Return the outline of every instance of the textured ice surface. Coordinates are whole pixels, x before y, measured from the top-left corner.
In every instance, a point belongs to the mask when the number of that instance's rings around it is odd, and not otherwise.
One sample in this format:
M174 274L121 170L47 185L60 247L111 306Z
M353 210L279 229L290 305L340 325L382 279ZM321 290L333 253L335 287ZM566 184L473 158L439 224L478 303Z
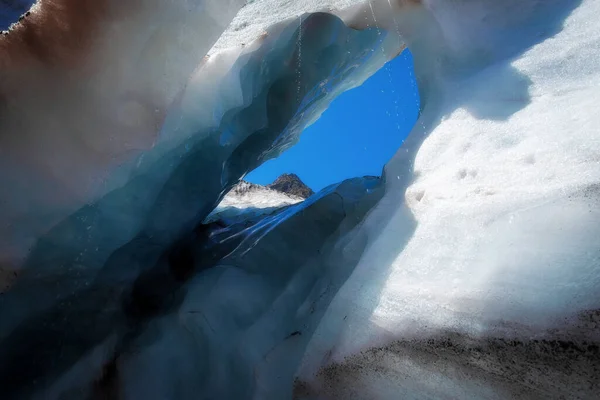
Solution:
M408 139L387 167L386 194L364 225L373 239L354 274L333 303L310 346L300 375L313 384L301 382L296 386L299 399L319 393L328 398L521 398L594 398L599 389L599 305L600 262L599 229L600 136L598 114L592 110L599 99L600 30L593 17L600 9L600 1L502 2L484 1L424 2L434 18L415 22L422 29L436 30L433 41L411 38L419 44L410 45L422 91L423 114Z
M299 1L289 0L255 0L245 5L233 20L231 24L215 44L209 53L212 54L238 46L242 44L248 44L260 36L265 30L273 25L285 20L299 16L305 13L322 11L329 12L333 10L343 9L361 2L361 0L303 0Z
M84 397L90 389L135 398L233 398L277 399L514 398L595 398L600 380L599 221L600 142L598 114L594 112L599 96L600 29L595 20L600 11L599 0L472 0L374 1L336 12L349 27L368 31L350 31L334 18L321 13L275 25L262 34L263 27L298 11L343 3L256 1L246 6L208 59L204 60L169 113L154 148L114 174L113 191L69 217L36 243L21 278L0 301L0 368L4 398L24 390L37 391L39 398ZM293 144L303 127L314 121L336 95L360 82L402 48L398 35L412 52L421 93L422 115L406 142L386 168L385 183L374 178L354 179L328 188L310 200L235 224L222 220L198 225L244 173ZM141 60L161 70L151 57L161 53L152 51ZM159 98L174 98L163 86L158 83ZM152 87L149 73L133 80ZM128 81L122 78L107 87L108 92ZM141 25L128 24L137 33ZM258 10L272 19L257 17Z
M381 182L379 178L356 178L329 187L305 201L250 224L244 223L216 229L212 235L216 251L231 250L214 267L194 279L187 288L187 295L177 313L150 323L159 334L150 330L140 336L138 343L152 343L134 357L125 357L122 373L125 381L123 390L132 398L164 398L176 393L179 398L196 398L199 392L208 398L238 399L243 398L268 398L277 399L289 397L294 375L309 340L327 306L362 254L366 237L355 238L364 245L345 246L345 238L383 194Z
M238 398L238 394L288 392L305 344L327 304L363 251L360 245L346 251L334 245L341 236L351 231L382 194L378 178L359 178L330 187L311 200L261 219L258 214L238 225L224 219L208 225L201 224L225 194L246 173L294 143L305 125L314 121L335 95L363 80L387 60L381 46L395 46L377 29L354 31L335 16L321 13L308 15L273 27L259 43L242 51L234 59L225 54L201 65L169 114L154 147L116 169L106 186L116 188L70 215L36 241L10 290L0 298L0 378L3 397L76 398L89 395L89 388L111 393L115 385L128 398L194 397L199 390L219 398ZM220 265L226 270L246 269L262 289L256 293L249 286L243 302L252 307L253 297L260 307L245 311L228 304L230 293L244 288L235 278L205 304L226 303L217 316L231 315L230 325L217 331L214 338L201 335L181 342L182 348L172 349L161 338L189 332L185 324L197 324L197 329L210 329L201 312L188 318L181 308L196 287L204 295L216 272L204 272ZM193 374L181 384L176 375L164 376L165 354L178 351L188 355L182 362L183 373ZM267 360L272 349L287 339L287 329L304 331L302 342L285 351L285 366L277 350L276 362ZM267 341L249 346L250 353L233 351L230 347L254 342L233 340L249 332ZM269 317L272 307L306 310L284 323L277 314ZM340 252L345 261L328 268L321 267L331 252ZM287 371L281 385L271 387L271 371ZM186 343L201 348L193 358ZM167 324L165 333L160 330L163 319L180 322ZM259 387L253 373L264 370ZM238 387L232 387L230 381L240 379ZM316 306L303 306L308 301Z
M221 221L197 226L172 245L166 247L143 232L112 254L102 267L94 271L93 258L80 256L72 262L68 248L51 246L37 250L45 257L56 257L55 262L72 263L66 268L45 268L27 272L6 295L2 304L3 334L0 350L3 398L80 398L118 393L128 398L169 398L194 399L200 392L211 398L280 398L288 395L305 347L327 306L362 254L363 246L346 247L338 241L350 233L383 194L381 179L368 177L349 180L329 187L305 201L266 215L252 215L242 221ZM7 325L16 323L16 327L7 333ZM108 373L112 368L119 370L116 375Z

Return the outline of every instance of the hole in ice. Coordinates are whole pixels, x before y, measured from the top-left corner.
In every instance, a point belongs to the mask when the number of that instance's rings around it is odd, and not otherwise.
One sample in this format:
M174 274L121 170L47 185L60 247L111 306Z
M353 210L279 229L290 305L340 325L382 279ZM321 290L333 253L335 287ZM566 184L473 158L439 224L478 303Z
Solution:
M162 154L160 145L140 157L131 179L91 204L70 214L37 243L24 269L48 265L61 271L56 286L40 291L23 325L16 316L15 329L10 331L7 360L22 359L23 363L5 362L15 370L0 374L11 379L11 390L17 391L46 374L61 374L115 330L119 330L113 356L107 353L105 376L110 382L118 356L130 352L145 336L146 325L179 308L187 295L188 282L208 270L220 272L226 262L240 263L234 268L276 278L281 286L306 264L309 257L328 257L329 245L343 229L350 229L378 199L378 179L363 179L360 188L361 198L355 200L353 184L327 198L316 207L306 207L306 213L298 213L299 226L280 224L288 230L271 233L278 225L266 219L249 226L243 221L227 226L227 218L204 225L198 223L213 207L219 192L237 180L251 163L243 157L256 156L257 142L245 141L231 152L232 164L221 167L222 158L212 156L230 141L229 131L225 129L224 144L205 136ZM406 52L389 63L363 85L342 95L313 127L309 128L298 146L264 168L273 175L264 184L285 172L299 175L312 189L302 186L296 175L286 175L273 186L283 198L286 191L294 190L300 199L331 184L353 177L380 174L383 166L396 152L417 118L419 102L410 53ZM266 95L269 134L275 135L285 128L286 112L291 109L295 77L285 74L271 82ZM291 234L284 242L296 244L279 252L286 259L265 263L260 262L264 249L275 250L284 233ZM224 316L251 322L256 311L227 306ZM66 318L83 309L90 318L103 318L88 335L85 326L90 326L88 318L78 320L81 326L71 326L74 320ZM85 339L78 348L63 357L60 332L67 332L69 340ZM58 327L41 342L30 341L50 319L59 321ZM242 296L260 292L234 275L232 288ZM317 30L339 22L317 14L306 24ZM135 127L144 111L134 104L122 116ZM283 339L309 337L304 328L293 326L284 335ZM265 209L280 207L271 194L260 198L260 207ZM327 298L323 293L310 308L310 314L319 315L319 308L324 309ZM301 54L309 61L317 59L310 46L298 46L298 62ZM268 297L255 307L252 295L242 301L259 310L270 301ZM249 183L233 189L242 195L253 188ZM363 251L359 245L345 256L354 259ZM200 326L217 333L207 318ZM26 375L13 372L27 369L32 358L35 363ZM256 207L256 196L246 202L248 208ZM80 265L91 271L80 278ZM20 300L21 292L13 290L11 298ZM325 76L331 70L325 62L321 70ZM295 235L310 236L309 240L294 240ZM337 290L333 283L325 289L332 294ZM304 88L298 85L298 97L305 96ZM87 312L92 309L109 310L105 313ZM261 263L267 269L251 270ZM117 281L119 286L114 292L112 283ZM368 48L371 42L358 43ZM29 349L24 358L22 348ZM105 292L110 300L104 303Z
M415 192L414 197L415 195L415 199L419 202L422 200L425 194L426 193L422 190Z
M288 194L304 197L312 191L317 192L326 187L349 178L364 176L380 176L384 166L396 152L416 122L419 108L419 99L417 86L414 76L411 53L407 50L391 61L361 85L340 95L314 124L305 129L298 143L275 159L266 162L245 177L245 181L262 186L275 184L275 188ZM301 193L297 190L305 185L310 189Z

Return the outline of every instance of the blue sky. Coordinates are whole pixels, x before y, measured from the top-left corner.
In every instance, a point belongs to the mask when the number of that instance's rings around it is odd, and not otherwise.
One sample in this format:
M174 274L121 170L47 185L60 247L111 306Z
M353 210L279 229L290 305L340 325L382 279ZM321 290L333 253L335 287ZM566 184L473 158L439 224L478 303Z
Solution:
M413 70L412 56L406 51L387 64L361 86L344 93L334 100L318 121L304 131L298 143L279 157L265 163L247 175L244 179L257 184L269 184L283 173L296 173L308 186L317 191L328 185L349 178L368 175L381 175L382 168L395 153L413 126L418 115L419 98Z

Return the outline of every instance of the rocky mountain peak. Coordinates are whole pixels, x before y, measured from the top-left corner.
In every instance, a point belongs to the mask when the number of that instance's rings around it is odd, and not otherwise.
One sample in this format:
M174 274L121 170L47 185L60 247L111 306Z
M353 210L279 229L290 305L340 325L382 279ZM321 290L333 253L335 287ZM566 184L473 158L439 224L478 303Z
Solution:
M313 190L311 189L305 184L302 181L296 174L282 174L271 184L266 186L267 188L281 192L291 195L298 196L306 199L307 198L314 194Z

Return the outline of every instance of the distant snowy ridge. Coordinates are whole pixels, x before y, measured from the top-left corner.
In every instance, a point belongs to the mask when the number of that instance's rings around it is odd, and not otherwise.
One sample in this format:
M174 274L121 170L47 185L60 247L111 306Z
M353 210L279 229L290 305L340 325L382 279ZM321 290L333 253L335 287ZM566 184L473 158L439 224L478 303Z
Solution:
M264 186L248 182L242 180L231 189L211 214L207 217L206 222L210 222L222 219L236 219L242 215L249 216L249 215L256 216L273 212L277 209L302 202L305 198L286 193Z

